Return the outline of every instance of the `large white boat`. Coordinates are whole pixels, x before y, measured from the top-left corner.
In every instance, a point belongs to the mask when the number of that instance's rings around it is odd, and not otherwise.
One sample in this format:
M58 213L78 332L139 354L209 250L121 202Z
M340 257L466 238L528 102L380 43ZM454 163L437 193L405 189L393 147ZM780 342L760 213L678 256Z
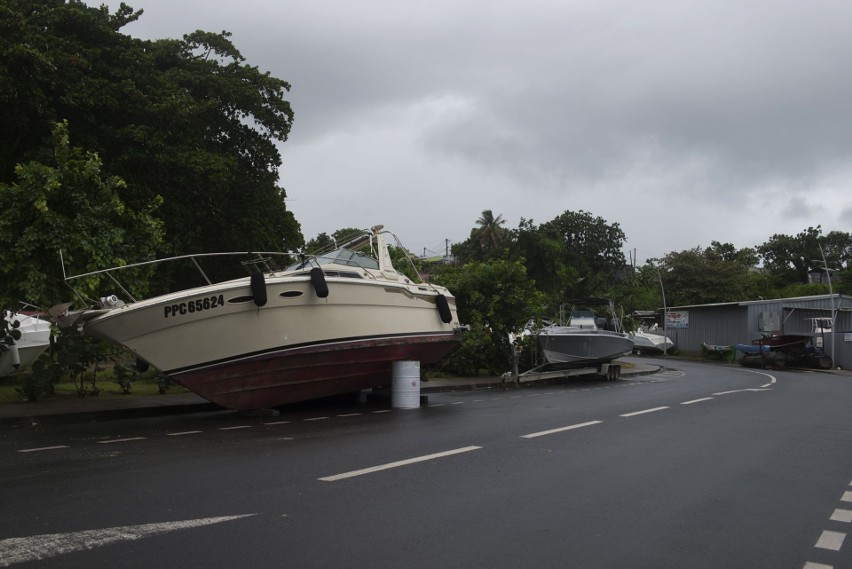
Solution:
M22 312L6 312L4 316L9 328L17 330L21 336L10 345L6 345L0 354L0 377L4 377L26 368L36 360L50 345L51 327L50 322Z
M551 324L538 331L537 340L547 362L551 364L570 364L583 365L608 362L633 351L633 340L621 330L621 325L615 314L614 305L611 300L599 298L587 298L569 301L574 307L570 313L570 320L566 323ZM591 307L608 307L610 318L596 317Z
M391 384L392 362L407 360L428 363L437 361L459 346L463 327L459 325L454 298L446 288L426 283L415 283L393 267L382 226L376 226L351 242L324 255L306 257L280 271L271 266L276 253L258 253L253 261L243 263L252 273L246 277L141 300L130 299L125 303L114 296L102 298L99 309L83 313L81 320L84 333L121 345L198 395L227 408L256 409ZM112 276L119 268L97 272ZM92 274L68 277L69 282ZM190 256L195 263L201 256Z

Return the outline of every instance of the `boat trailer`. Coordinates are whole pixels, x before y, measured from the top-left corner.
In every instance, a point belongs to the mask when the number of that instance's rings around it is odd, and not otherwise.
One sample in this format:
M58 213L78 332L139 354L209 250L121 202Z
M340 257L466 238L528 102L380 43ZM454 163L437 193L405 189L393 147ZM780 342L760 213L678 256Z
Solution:
M619 379L621 370L621 363L609 362L580 367L572 366L567 367L563 364L545 364L518 374L517 368L505 373L501 377L501 386L504 390L511 386L518 388L522 382L547 380L589 375L596 375L605 381L615 381Z

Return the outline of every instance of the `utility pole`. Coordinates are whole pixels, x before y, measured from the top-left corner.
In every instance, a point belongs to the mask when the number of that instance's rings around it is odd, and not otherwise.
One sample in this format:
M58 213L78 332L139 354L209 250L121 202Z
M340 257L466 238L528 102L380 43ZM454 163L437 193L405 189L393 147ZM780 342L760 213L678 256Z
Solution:
M657 269L658 276L661 288L662 298L663 301L664 317L663 321L664 325L664 356L668 355L667 354L667 346L668 342L667 331L667 309L666 304L665 293L661 276L659 269Z
M828 267L823 249L820 243L817 243L821 254L822 260L812 260L816 263L821 263L826 273L828 282L831 311L831 356L832 366L836 368L835 357L835 321L836 315L834 305L833 290L831 280L831 272L836 270Z

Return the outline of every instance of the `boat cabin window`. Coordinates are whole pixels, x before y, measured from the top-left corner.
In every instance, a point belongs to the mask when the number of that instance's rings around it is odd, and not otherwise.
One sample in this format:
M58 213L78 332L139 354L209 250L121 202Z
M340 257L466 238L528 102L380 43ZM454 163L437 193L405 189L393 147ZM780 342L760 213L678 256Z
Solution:
M362 267L369 269L379 269L379 265L377 260L362 253L353 251L346 249L338 249L327 254L312 258L308 261L302 261L287 268L287 270L294 270L307 267L319 265L323 266L331 264ZM341 273L341 276L349 276L351 275Z

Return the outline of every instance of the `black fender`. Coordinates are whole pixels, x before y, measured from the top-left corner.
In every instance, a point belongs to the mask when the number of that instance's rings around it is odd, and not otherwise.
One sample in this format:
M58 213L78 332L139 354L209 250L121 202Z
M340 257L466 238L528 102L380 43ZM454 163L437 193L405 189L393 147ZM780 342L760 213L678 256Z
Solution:
M442 294L438 294L436 297L436 303L441 319L441 321L448 324L452 321L452 314L446 296Z
M263 273L251 273L250 282L254 303L259 307L264 306L267 302L267 293L265 283L265 278Z
M328 296L329 292L328 286L322 269L318 267L313 267L310 272L310 278L316 294L320 298L325 298Z

